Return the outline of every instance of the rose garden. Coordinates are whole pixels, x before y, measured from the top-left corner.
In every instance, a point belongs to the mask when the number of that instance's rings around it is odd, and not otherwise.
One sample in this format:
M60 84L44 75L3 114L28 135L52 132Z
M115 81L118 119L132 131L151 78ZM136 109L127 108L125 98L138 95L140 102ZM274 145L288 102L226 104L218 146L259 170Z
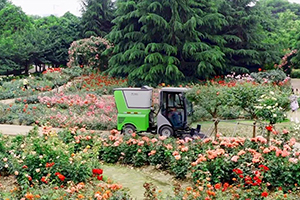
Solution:
M214 1L147 1L83 1L83 17L79 18L69 13L60 18L53 16L42 18L24 16L15 21L14 15L22 14L21 10L5 0L0 1L0 18L8 17L0 22L0 124L4 126L15 125L21 129L28 125L32 129L26 134L7 134L0 132L0 200L77 199L101 200L105 199L120 200L134 199L157 200L164 199L177 200L202 199L207 200L300 199L300 124L296 112L291 112L292 81L299 81L300 76L299 63L300 58L299 41L300 19L294 20L298 17L300 8L292 5L284 13L276 0ZM153 90L152 101L154 114L158 115L163 103L159 100L160 92L170 87L185 88L185 96L193 105L188 117L190 128L200 124L204 138L182 135L178 137L168 137L148 132L132 132L125 134L117 128L118 120L114 89L144 86L151 86ZM269 9L276 4L278 8L272 13ZM11 24L23 21L25 26ZM134 115L139 112L123 112Z
M300 151L296 145L299 131L296 124L289 122L286 114L289 109L290 81L280 70L254 73L250 75L237 76L233 74L197 84L179 86L190 88L186 96L195 103L193 120L200 123L214 119L246 122L253 121L262 125L261 129L257 126L256 134L253 138L252 126L250 129L245 128L242 136L231 136L230 131L220 128L207 134L211 136L205 139L177 138L167 138L153 134L141 134L123 135L115 129L117 113L112 92L113 88L127 86L127 80L107 77L87 67L73 67L69 68L50 68L41 75L29 77L30 87L27 91L22 88L22 79L15 77L1 80L1 99L14 98L14 102L9 104L1 104L1 123L11 124L43 126L43 134L39 135L37 128L33 128L26 136L21 135L13 136L1 135L0 146L0 167L1 177L10 177L16 180L13 187L0 193L3 199L131 199L130 188L124 188L121 183L114 182L101 167L104 163L132 167L137 169L152 166L157 170L173 175L173 192L166 194L149 181L144 183L144 199L265 199L293 199L298 197L299 172L300 166L299 160ZM183 188L176 180L185 182L188 186ZM157 95L153 95L153 103L157 102ZM155 88L159 90L165 83L162 83ZM58 132L51 127L61 128ZM104 133L98 130L109 130Z

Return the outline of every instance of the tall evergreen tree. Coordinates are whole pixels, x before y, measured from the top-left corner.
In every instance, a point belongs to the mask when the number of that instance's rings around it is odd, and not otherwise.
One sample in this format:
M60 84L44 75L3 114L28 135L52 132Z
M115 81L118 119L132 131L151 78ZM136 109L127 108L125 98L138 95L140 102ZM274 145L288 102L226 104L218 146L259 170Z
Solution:
M273 50L270 44L263 42L264 38L264 34L262 25L261 25L263 21L262 14L259 10L255 5L258 0L232 0L230 1L224 0L219 9L221 13L225 16L227 21L228 21L228 25L224 26L219 34L224 35L226 42L222 48L223 51L226 55L226 59L227 69L231 71L242 72L246 72L247 69L256 68L260 67L265 64L279 59L278 55L278 51L273 46Z
M103 37L110 32L112 25L112 21L114 17L114 5L112 1L110 0L82 0L82 15L81 24L83 29L82 32L82 37L99 36Z
M222 37L215 35L216 31L222 27L226 22L222 15L217 12L216 6L211 0L193 0L189 1L183 0L118 0L117 3L116 19L112 22L115 24L108 38L114 44L113 55L109 62L109 74L113 75L128 76L130 83L139 85L147 83L156 84L163 82L173 84L184 79L199 78L215 74L217 70L223 68L224 55L218 46L223 41Z

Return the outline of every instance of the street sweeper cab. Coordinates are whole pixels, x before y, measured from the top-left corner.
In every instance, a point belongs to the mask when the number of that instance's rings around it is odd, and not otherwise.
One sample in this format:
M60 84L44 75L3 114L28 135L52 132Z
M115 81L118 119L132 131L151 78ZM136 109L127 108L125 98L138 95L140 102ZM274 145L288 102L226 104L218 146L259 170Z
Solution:
M153 88L146 86L139 88L117 88L114 90L114 94L116 105L118 111L117 120L117 129L126 134L130 134L134 132L148 132L157 133L163 136L171 137L172 136L182 136L185 134L195 135L200 134L201 125L197 125L197 129L190 128L188 125L188 116L192 114L192 104L188 102L185 96L186 88L180 88L170 87L162 88L159 93L159 109L155 113L152 101L153 92ZM202 137L202 134L198 136Z

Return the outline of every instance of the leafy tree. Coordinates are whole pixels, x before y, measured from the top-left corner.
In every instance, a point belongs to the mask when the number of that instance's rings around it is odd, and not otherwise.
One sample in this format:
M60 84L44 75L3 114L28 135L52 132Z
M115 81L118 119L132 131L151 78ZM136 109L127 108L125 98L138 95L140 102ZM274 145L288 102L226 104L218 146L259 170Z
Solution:
M270 10L273 15L273 17L278 18L278 14L284 12L288 10L290 10L298 16L300 15L300 5L296 3L292 3L287 0L260 0L258 3L262 6Z
M207 77L212 74L215 74L224 67L224 55L218 45L222 41L222 37L216 35L216 30L220 29L226 22L224 18L217 11L215 3L207 0L203 1L197 0L190 1L178 0L172 0L168 1L160 0L153 1L147 0L119 0L117 3L116 17L113 22L115 25L107 38L114 44L113 55L109 62L109 75L127 76L131 84L156 84L163 82L172 84L184 79Z
M8 4L7 6L0 10L0 36L10 36L10 35L22 30L27 29L31 29L32 27L32 23L29 17L23 12L21 8L11 4Z
M111 31L112 24L111 20L112 21L114 17L114 10L115 10L113 2L110 0L82 0L82 15L81 24L83 29L82 32L82 36L85 37L95 36L99 36L103 37Z
M0 36L0 53L1 51L0 58L0 74L4 74L8 71L9 71L13 69L20 69L20 66L15 62L12 59L13 52L12 51L12 46L14 45L14 41L12 39L8 38L1 38Z
M31 28L26 28L9 34L3 34L0 38L0 52L4 52L0 56L0 69L2 72L7 70L11 71L12 70L18 71L23 70L27 73L30 65L34 64L41 67L47 64L52 64L56 66L62 65L66 65L68 58L68 49L74 40L78 39L79 31L79 18L67 12L65 15L59 18L52 16L33 19L34 26L28 26ZM8 33L8 31L4 32Z
M52 64L56 66L62 65L66 65L68 61L68 50L70 46L73 41L78 39L79 37L80 26L80 22L79 18L72 14L68 12L63 15L63 16L59 18L54 16L44 17L36 20L35 22L37 29L39 40L35 40L35 42L39 43L40 51L35 52L40 55L39 59L35 59L36 64L40 65L44 63L41 62L47 62L47 64ZM42 38L42 33L46 34L44 38Z
M1 52L5 52L0 56L0 59L3 64L3 67L1 64L1 71L7 70L12 71L10 70L14 70L14 74L19 73L20 73L21 70L25 70L25 73L28 73L29 67L31 63L31 57L29 53L30 52L32 51L33 47L32 43L27 42L25 35L23 32L18 32L8 37L6 37L1 40L0 41L0 48Z

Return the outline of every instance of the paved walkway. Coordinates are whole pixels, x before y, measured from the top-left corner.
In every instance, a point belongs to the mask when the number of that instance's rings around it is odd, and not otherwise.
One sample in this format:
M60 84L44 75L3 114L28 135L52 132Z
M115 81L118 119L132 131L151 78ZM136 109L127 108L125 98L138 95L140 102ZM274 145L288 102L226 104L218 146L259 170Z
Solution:
M35 127L33 126L24 126L14 125L0 124L0 133L4 134L5 135L25 135L31 130ZM41 136L42 134L42 127L39 127L39 132ZM53 129L55 130L59 130L61 129L55 128Z

